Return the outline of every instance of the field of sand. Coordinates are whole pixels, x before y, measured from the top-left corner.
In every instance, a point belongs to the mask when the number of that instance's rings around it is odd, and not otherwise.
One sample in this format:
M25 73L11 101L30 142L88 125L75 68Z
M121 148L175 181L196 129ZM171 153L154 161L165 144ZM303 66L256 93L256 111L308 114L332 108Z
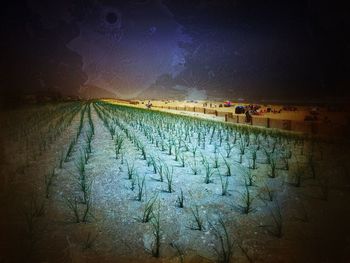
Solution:
M350 242L346 237L350 230L348 226L350 212L348 204L350 200L348 150L346 144L334 144L274 133L269 133L246 126L226 126L222 123L167 114L162 111L144 111L134 107L125 107L97 101L35 106L1 113L1 135L0 227L0 262L183 262L187 263L232 262L286 262L348 262ZM154 200L149 220L145 219L146 207ZM159 234L159 254L155 254L157 241L155 233ZM115 150L122 139L119 153ZM160 229L157 233L157 221Z

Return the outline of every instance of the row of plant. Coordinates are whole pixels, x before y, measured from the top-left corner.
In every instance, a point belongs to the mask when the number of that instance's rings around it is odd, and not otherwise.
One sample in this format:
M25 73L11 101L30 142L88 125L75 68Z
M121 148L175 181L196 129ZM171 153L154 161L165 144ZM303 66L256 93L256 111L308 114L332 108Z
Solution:
M98 102L94 105L97 112L115 143L115 153L116 159L120 159L122 164L125 157L123 150L123 145L126 139L133 144L148 167L152 167L154 174L158 174L160 182L166 181L167 187L167 192L171 193L180 191L177 200L178 207L184 207L185 197L182 189L174 189L173 180L173 167L169 167L165 161L160 156L173 156L173 160L179 163L178 167L184 168L189 167L194 175L203 174L203 183L208 184L219 180L223 196L230 196L229 183L229 178L238 173L242 175L243 186L238 197L232 205L234 209L244 214L249 214L255 210L261 201L266 205L270 201L269 210L272 224L268 228L269 232L277 237L281 237L283 233L283 220L282 211L278 201L276 189L271 187L269 181L280 176L280 171L287 175L286 180L289 185L300 187L302 181L308 179L310 174L312 178L316 178L317 164L322 156L322 151L316 141L293 135L289 136L283 133L202 120L159 112L155 112ZM137 200L142 200L145 182L145 177L134 176L137 169L134 163L126 161L128 178L131 182L131 190L138 189ZM142 221L149 221L155 201L153 198L146 200ZM194 220L194 229L202 229L198 210L194 205L191 209ZM263 180L258 180L257 175L261 171L261 167L268 168Z

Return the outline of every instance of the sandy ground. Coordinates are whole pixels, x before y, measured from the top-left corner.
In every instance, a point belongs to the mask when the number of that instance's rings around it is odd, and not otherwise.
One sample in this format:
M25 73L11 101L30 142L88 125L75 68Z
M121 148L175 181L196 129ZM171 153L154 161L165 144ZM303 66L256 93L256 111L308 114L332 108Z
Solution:
M216 262L215 248L219 243L210 224L217 225L220 214L224 220L233 244L232 262L349 262L350 258L347 252L350 247L349 228L350 213L348 204L350 200L348 149L343 145L316 144L315 157L316 179L311 178L310 169L307 165L310 144L291 143L292 156L289 162L289 170L284 170L278 162L277 178L268 178L269 166L262 150L257 152L257 169L251 171L256 179L250 190L253 197L253 212L244 215L236 209L245 190L244 177L251 161L250 146L239 164L239 145L235 143L230 157L226 158L232 169L232 176L226 177L228 181L228 195L222 196L221 174L225 174L224 156L219 158L219 166L208 185L204 183L204 167L200 166L199 173L195 176L189 164L195 161L200 165L202 154L212 163L218 154L214 153L214 143L199 147L195 159L190 151L184 151L185 168L171 155L152 144L136 124L137 119L126 119L122 116L118 117L146 147L148 153L174 169L173 182L174 193L167 192L167 182L159 182L159 177L130 140L125 140L123 148L123 158L115 159L114 143L108 130L91 106L95 133L92 143L92 152L86 168L87 179L92 182L92 209L87 223L74 223L74 215L67 205L67 200L81 195L77 182L77 162L86 144L85 135L89 128L87 114L85 114L82 132L75 145L72 156L59 169L58 160L76 134L79 124L80 114L75 116L70 126L66 127L57 139L51 143L43 153L33 153L34 147L24 147L22 142L34 136L33 144L38 139L34 135L50 123L39 125L26 137L20 132L24 127L11 121L24 113L20 111L9 115L2 115L1 121L6 124L1 137L1 208L3 212L1 216L1 262ZM149 251L154 243L152 224L139 222L146 202L157 193L160 206L161 232L161 251L159 259L152 257ZM279 238L270 233L274 221L271 215L276 203L266 201L265 185L274 190L283 216L283 235ZM145 179L146 190L141 202L136 200L137 188L132 191L127 172L127 162L133 163L139 177ZM29 225L26 211L33 205L32 196L38 201L34 207L44 203L45 213L37 217ZM192 210L197 206L204 223L204 231L190 229L194 224ZM44 176L53 169L55 175L49 198L44 197L45 189ZM301 186L297 188L291 184L294 175L301 163L307 167L303 175ZM322 197L321 184L326 179L329 184L329 195L326 201ZM183 208L179 208L176 203L182 189L185 199ZM195 135L189 142L190 147L197 145ZM225 156L225 143L217 150ZM198 113L182 112L188 114L208 118ZM116 126L116 134L126 134ZM88 247L87 240L92 240Z

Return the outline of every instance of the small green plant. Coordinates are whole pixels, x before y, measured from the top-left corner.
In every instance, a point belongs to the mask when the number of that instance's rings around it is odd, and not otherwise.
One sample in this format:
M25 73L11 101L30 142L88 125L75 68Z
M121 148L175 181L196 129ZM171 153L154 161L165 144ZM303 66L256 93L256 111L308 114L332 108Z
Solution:
M175 159L173 160L178 161L180 152L180 148L179 147L175 147L174 151L175 157Z
M245 182L244 191L245 189L245 191L241 193L240 200L241 201L239 205L238 206L239 210L244 214L247 214L255 210L253 208L252 206L254 198L255 197L252 197L250 192L249 187L247 182Z
M192 171L194 175L197 175L199 172L199 167L198 167L196 159L194 159L193 162L192 162L189 164Z
M91 195L92 185L93 181L88 182L85 176L84 178L82 178L78 181L79 183L80 188L83 194L83 197L81 201L83 204L87 204L88 200L89 200Z
M147 160L147 155L146 150L144 145L141 145L140 148L143 159L143 160Z
M177 203L178 207L183 208L184 206L184 196L182 188L180 191L180 194L177 198Z
M165 178L166 176L167 182L168 192L171 193L173 192L173 168L172 166L171 171L168 166L165 166L164 172L165 174Z
M127 169L128 179L131 180L135 174L136 173L136 169L135 168L134 163L130 163L129 161L126 161Z
M199 212L198 206L196 204L194 208L192 206L190 209L193 216L193 222L190 227L190 229L194 230L198 230L200 231L204 230L204 222Z
M231 166L227 160L222 155L224 163L226 168L226 172L225 174L226 176L230 176L232 175Z
M209 161L205 161L204 163L205 173L205 178L204 183L208 184L212 182L211 176L212 177L214 173L214 172L213 168L212 168L208 162Z
M244 167L242 167L242 172L244 177L244 181L247 186L253 186L255 184L256 176L251 170Z
M164 178L163 177L164 171L162 162L164 162L160 160L158 166L157 165L158 169L159 178L160 182L163 182Z
M124 140L124 137L120 135L117 134L115 140L114 139L115 145L115 149L116 159L119 159L119 155L120 155Z
M80 177L84 177L85 173L85 158L83 154L81 154L77 161L76 160L75 165L79 173Z
M269 160L269 164L268 162L270 170L268 174L268 177L273 178L277 177L276 176L276 162L274 158L270 158Z
M225 150L226 152L226 158L230 158L232 150L233 150L234 146L234 145L229 143L228 141L226 144Z
M150 156L149 159L150 164L152 165L154 174L156 174L158 169L156 159L155 160L154 156Z
M84 148L81 152L81 156L82 154L85 161L85 164L88 164L88 161L90 157L90 154L88 148Z
M153 230L154 241L152 245L152 255L157 258L160 256L160 252L161 240L162 236L161 236L160 217L160 206L158 203L158 208L156 212L153 209L152 214L153 214L152 217L151 222Z
M233 255L233 244L234 246L233 240L232 240L228 230L221 216L220 216L218 221L219 225L218 227L209 222L210 227L212 228L216 237L219 242L219 244L214 247L214 250L217 256L217 262L224 263L230 263Z
M137 201L142 201L143 193L145 186L145 176L141 177L143 178L141 180L139 176L137 176L137 184L138 188Z
M246 145L243 139L241 138L239 141L239 151L241 156L243 156L245 153Z
M167 145L168 145L168 155L172 155L172 143L170 140Z
M71 155L73 151L74 147L76 143L76 138L74 138L70 143L68 147L64 161L64 162L68 162L70 157L71 157Z
M65 160L64 154L63 150L60 155L59 162L59 168L62 169L63 168L63 164Z
M263 148L266 160L266 163L269 164L270 164L271 160L271 158L272 152L269 151L265 148Z
M272 224L268 229L269 233L274 236L278 238L281 238L283 235L283 218L281 208L277 200L276 198L274 204L273 208L269 207L270 211L271 221L272 219Z
M130 180L130 188L133 192L135 189L136 183L136 179L134 175Z
M225 176L225 180L221 174L220 176L221 185L222 193L221 191L222 196L228 195L228 187L229 185L228 176Z
M256 163L257 155L257 148L254 148L251 153L252 154L251 163L250 167L249 168L253 169L257 169Z
M275 197L276 191L269 186L267 185L269 184L265 184L261 189L261 194L260 192L259 196L262 200L271 202L273 201Z
M92 150L92 146L91 145L93 136L93 132L91 131L87 133L86 134L86 148L88 153L91 154Z
M73 200L68 198L67 200L66 198L66 203L68 207L73 213L75 218L75 222L78 223L80 222L79 209L77 197L74 197Z
M116 132L116 126L115 126L112 124L108 126L111 136L112 141L114 138L114 136Z
M84 250L88 250L94 247L95 244L97 239L97 235L92 236L91 232L89 231L86 237L83 241L82 249Z
M217 154L214 155L213 165L214 163L213 168L218 169L219 167L219 158Z
M143 223L147 223L148 222L152 219L153 215L154 205L157 199L157 194L155 195L147 201L143 209L143 213L141 218L141 222Z
M180 263L184 263L184 253L182 248L177 244L176 244L173 240L170 244L171 247L175 249L180 261Z
M91 211L91 208L92 204L90 196L88 197L90 198L86 199L85 203L85 207L82 219L82 222L87 222L88 216L91 215L92 215L90 211Z
M194 159L196 156L197 149L198 149L196 145L193 145L191 148L191 151L192 153Z
M185 157L184 153L180 153L179 158L181 163L181 167L185 167Z

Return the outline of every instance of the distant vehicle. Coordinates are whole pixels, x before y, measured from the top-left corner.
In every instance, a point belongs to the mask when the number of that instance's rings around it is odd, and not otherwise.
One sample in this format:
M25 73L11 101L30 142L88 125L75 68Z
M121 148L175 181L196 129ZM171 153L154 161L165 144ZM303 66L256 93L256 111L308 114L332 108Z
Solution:
M244 114L245 112L245 107L243 106L236 106L235 110L235 114Z
M232 102L231 101L227 101L225 102L224 103L224 107L231 107L232 106Z

